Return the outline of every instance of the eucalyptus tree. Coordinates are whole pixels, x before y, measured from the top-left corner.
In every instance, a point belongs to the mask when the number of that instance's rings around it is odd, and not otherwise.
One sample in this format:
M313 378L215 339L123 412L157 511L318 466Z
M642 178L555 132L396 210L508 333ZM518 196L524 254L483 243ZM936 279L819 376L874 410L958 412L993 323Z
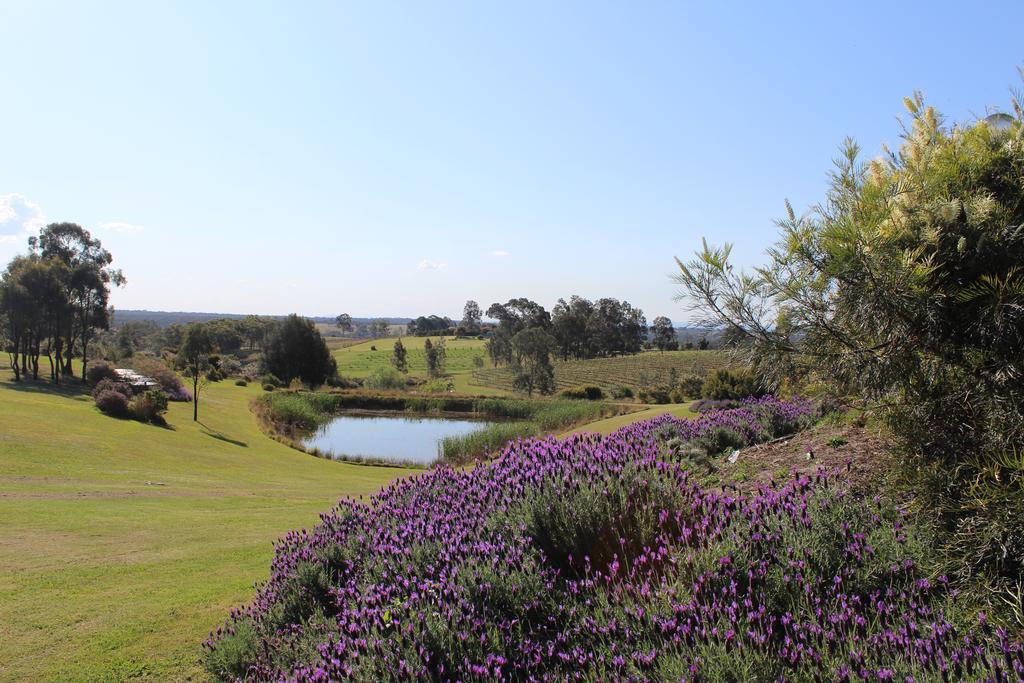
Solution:
M41 229L39 235L29 238L30 251L45 260L55 259L64 264L68 272L65 285L67 301L73 313L61 322L58 362L63 364L62 370L66 374L72 374L72 359L78 342L82 359L82 375L84 379L88 363L88 348L95 329L107 329L110 323L109 302L111 286L122 286L126 283L123 273L112 267L113 257L100 241L79 225L67 222L50 224Z
M205 386L207 375L210 369L210 356L214 353L215 349L212 339L205 325L201 323L192 323L185 330L175 363L192 382L193 392L193 421L198 421L198 412L200 397L200 390Z

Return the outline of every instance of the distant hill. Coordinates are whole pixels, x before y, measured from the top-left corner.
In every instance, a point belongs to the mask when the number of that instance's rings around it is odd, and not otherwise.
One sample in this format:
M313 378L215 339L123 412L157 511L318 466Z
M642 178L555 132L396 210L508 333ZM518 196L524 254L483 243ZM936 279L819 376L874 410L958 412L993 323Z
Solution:
M128 322L137 321L151 321L161 327L167 326L175 323L184 324L195 322L204 322L216 319L243 319L249 314L194 312L175 312L128 309L117 309L114 313L113 325L115 328ZM324 316L313 316L312 320L317 323L334 324L334 317ZM395 324L406 324L413 318L403 317L392 317L381 316ZM366 324L378 318L363 318L353 317L353 323L359 325ZM282 319L284 315L261 317Z

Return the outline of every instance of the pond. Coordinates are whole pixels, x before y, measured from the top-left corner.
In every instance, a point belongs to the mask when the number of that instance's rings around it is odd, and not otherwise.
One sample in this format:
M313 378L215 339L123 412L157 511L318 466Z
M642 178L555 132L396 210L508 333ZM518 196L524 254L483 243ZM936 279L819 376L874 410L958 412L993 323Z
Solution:
M439 440L451 436L461 436L493 424L486 421L460 418L435 417L342 415L334 418L300 443L309 450L316 448L319 452L335 459L357 458L429 465L439 458Z

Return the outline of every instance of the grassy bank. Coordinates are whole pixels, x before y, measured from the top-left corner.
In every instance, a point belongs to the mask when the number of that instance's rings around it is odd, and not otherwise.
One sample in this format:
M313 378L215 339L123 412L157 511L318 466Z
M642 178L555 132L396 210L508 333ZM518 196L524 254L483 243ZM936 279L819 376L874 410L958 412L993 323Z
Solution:
M182 680L204 678L198 669L199 643L220 621L224 610L253 596L253 580L266 580L273 541L289 530L310 525L339 498L371 493L406 470L342 464L309 457L265 437L248 407L261 390L224 383L212 384L203 395L199 423L191 421L191 404L171 404L167 429L106 417L97 411L89 397L75 388L55 389L45 383L11 383L5 357L0 369L0 556L0 680Z

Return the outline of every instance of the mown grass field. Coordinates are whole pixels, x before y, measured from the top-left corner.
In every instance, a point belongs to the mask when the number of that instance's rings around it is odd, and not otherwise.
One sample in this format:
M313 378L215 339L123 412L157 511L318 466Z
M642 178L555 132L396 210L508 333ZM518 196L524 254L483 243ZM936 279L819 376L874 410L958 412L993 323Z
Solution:
M557 390L593 385L608 390L621 386L636 390L646 385L651 386L668 383L673 367L680 376L690 373L700 374L724 366L727 360L723 352L710 350L660 351L651 351L629 356L553 362ZM472 371L472 378L467 382L470 387L486 387L511 391L513 376L507 367L487 368Z
M606 435L635 422L651 419L666 413L681 418L688 418L695 417L696 413L691 411L688 404L670 404L658 405L634 412L611 417L596 421L574 429L561 436L565 436L575 433L597 433Z
M299 453L262 435L247 405L260 389L226 382L212 385L201 399L200 425L192 422L190 404L170 404L170 430L100 415L87 396L41 384L14 385L5 358L0 363L0 675L0 680L202 680L197 660L200 644L210 629L219 626L231 608L251 598L253 582L267 578L273 542L290 529L309 526L340 497L370 494L407 470L330 462Z
M333 349L332 353L338 365L338 371L341 376L365 377L374 370L383 367L391 367L394 345L398 338L377 339ZM473 357L480 357L486 360L485 341L476 339L459 339L449 337L445 339L446 355L446 372L454 375L472 371L474 368ZM403 337L402 341L407 351L407 359L410 376L426 377L427 372L424 348L426 337ZM437 343L439 338L431 337L432 343Z

